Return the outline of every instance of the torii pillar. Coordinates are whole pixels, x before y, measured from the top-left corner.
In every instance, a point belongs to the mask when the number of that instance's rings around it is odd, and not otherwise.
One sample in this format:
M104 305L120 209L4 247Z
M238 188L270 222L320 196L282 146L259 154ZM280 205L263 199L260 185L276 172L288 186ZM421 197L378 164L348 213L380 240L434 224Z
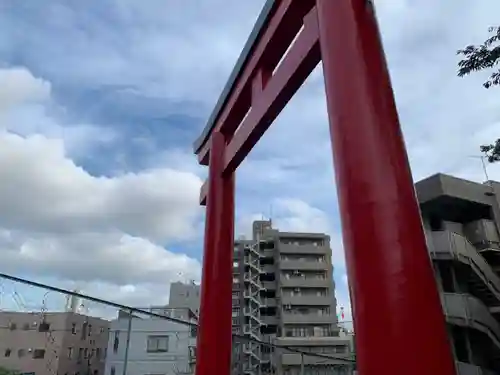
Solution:
M229 375L231 359L231 307L234 216L234 175L237 168L318 63L322 60L329 122L348 275L351 288L357 355L357 366L360 375L454 375L455 371L442 310L430 259L427 249L409 165L372 2L367 0L268 0L203 132L194 146L200 164L209 165L209 178L202 188L200 202L207 205L200 325L197 347L196 375Z

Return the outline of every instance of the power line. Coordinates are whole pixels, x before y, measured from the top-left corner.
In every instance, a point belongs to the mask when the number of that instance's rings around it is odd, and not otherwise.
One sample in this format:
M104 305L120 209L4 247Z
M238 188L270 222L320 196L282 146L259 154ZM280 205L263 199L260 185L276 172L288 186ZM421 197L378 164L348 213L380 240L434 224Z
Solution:
M96 303L113 307L117 309L126 311L130 313L144 314L153 317L159 318L192 327L198 327L197 323L167 316L142 309L129 306L110 301L61 288L45 284L3 273L0 273L0 278L9 280L42 289L44 289L62 294L66 294ZM265 346L280 349L284 349L290 352L331 360L341 361L348 363L354 363L357 361L347 358L330 356L318 353L313 353L304 351L288 346L265 342L261 340L238 334L232 333L233 338L244 341L253 342Z

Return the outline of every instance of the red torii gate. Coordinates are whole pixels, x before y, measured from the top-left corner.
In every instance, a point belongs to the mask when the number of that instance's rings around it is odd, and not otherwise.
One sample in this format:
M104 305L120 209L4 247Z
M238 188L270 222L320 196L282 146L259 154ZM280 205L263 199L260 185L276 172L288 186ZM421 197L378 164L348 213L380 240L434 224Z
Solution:
M194 146L200 164L209 165L209 179L202 187L200 203L207 204L202 284L200 329L197 344L196 375L230 375L232 340L231 321L232 299L232 265L234 230L234 175L237 168L318 63L322 59L334 162L355 326L358 368L360 375L454 375L455 371L436 284L427 250L412 179L372 2L368 0L268 0L205 128Z

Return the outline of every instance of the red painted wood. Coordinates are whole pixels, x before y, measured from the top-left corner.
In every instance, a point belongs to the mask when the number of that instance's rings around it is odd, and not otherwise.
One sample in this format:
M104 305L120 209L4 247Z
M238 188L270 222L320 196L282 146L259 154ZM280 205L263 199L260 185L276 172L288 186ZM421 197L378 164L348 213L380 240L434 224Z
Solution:
M214 364L217 368L217 372L212 374L223 374L230 375L231 371L232 339L232 297L233 275L234 233L235 197L235 183L234 172L224 177L222 183L223 190L222 195L224 203L221 212L221 230L219 235L217 256L214 262L214 283L212 287L217 295L217 309L213 312L215 316L213 325L212 336L212 343L218 351L218 355L211 358Z
M303 23L303 17L314 7L314 0L283 0L278 4L277 9L260 37L251 57L245 66L217 121L214 131L219 130L231 138L251 106L251 90L252 80L260 68L269 71L273 71L287 50ZM197 153L199 164L208 165L208 157L210 144L208 141Z
M207 197L208 193L208 180L205 180L200 190L199 204L202 206L206 206Z
M206 218L204 252L201 291L199 330L197 340L197 353L196 374L201 375L223 374L230 375L232 323L231 317L232 287L232 264L234 221L234 179L232 174L226 177L222 175L226 142L221 132L216 132L211 135L211 146Z
M312 9L304 20L304 27L297 39L263 89L261 93L252 100L252 108L229 144L227 148L224 173L233 173L286 105L320 61L318 27L316 10Z
M418 375L427 374L454 375L455 371L442 310L430 259L427 250L411 174L375 16L369 0L317 0L321 47L330 127L347 265L353 300L358 369L361 375Z

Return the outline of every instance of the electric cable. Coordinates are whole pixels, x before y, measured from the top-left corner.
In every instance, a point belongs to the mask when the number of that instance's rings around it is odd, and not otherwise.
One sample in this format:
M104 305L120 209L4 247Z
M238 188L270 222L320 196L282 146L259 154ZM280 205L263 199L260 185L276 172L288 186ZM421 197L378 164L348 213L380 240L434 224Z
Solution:
M1 278L28 285L42 289L63 294L67 294L93 302L109 306L132 313L143 314L192 327L198 327L197 323L177 318L170 317L138 308L133 307L91 296L75 292L65 289L49 285L3 273L0 273L0 278ZM348 358L331 356L315 353L306 352L289 346L265 342L261 340L243 335L233 333L232 337L243 341L256 343L264 346L281 349L284 349L290 352L331 360L340 361L348 363L355 363L356 361Z

